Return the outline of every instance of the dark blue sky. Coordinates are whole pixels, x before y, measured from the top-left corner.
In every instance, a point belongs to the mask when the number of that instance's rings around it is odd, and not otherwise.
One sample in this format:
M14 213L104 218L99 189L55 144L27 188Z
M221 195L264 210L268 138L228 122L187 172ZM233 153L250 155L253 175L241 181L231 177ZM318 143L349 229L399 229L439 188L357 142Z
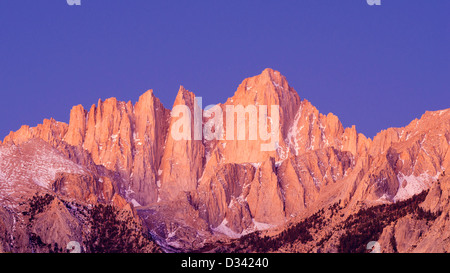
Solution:
M368 6L365 0L204 0L177 1L121 0L82 0L82 6L68 6L65 0L0 0L0 139L23 124L34 126L51 117L68 123L70 107L82 103L87 109L100 98L116 97L121 100L135 102L144 91L152 88L166 107L170 109L180 84L204 99L204 105L223 102L234 93L240 82L247 77L257 75L265 68L269 67L280 71L303 98L310 100L322 113L334 112L345 126L356 125L358 131L371 137L384 128L404 126L427 111L450 108L450 0L382 0L382 6Z

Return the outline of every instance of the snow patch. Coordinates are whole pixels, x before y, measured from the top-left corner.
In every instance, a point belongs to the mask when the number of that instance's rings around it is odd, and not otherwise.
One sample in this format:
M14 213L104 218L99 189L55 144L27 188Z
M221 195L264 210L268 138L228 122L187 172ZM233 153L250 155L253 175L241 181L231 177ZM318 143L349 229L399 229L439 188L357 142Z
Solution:
M382 195L377 201L379 202L383 202L391 200L391 199L388 194L386 194L386 193Z
M47 189L51 189L51 183L55 180L57 173L84 174L85 172L84 168L68 159L55 149L47 145L43 145L39 143L32 142L17 146L0 147L0 199L4 205L11 207L15 207L14 202L8 201L11 196L27 190L36 186L42 187Z
M270 224L266 223L258 222L253 219L252 218L253 224L256 230L260 231L269 229L275 227L275 225Z
M248 163L251 165L255 168L257 169L260 168L260 167L262 163L260 162L258 163Z
M275 162L275 166L278 168L285 160L284 158L283 160L277 161Z
M447 109L445 110L443 110L439 111L439 116L440 116L447 112L449 110Z
M172 247L179 249L181 249L183 247L179 242L175 241L170 241L172 242L168 242L167 244Z
M142 205L139 203L134 199L132 199L131 202L132 203L134 207L139 207Z
M426 173L420 174L422 175L416 176L412 175L406 176L400 173L397 177L399 182L399 188L396 195L393 197L394 202L404 200L409 198L416 194L417 194L429 188L431 184L437 180L439 173L435 176L432 176Z
M284 90L284 87L274 81L272 81L272 83L276 88L280 88Z
M130 199L130 195L135 193L135 191L131 189L131 184L130 186L129 184L128 189L125 190L125 195L126 199Z
M296 157L298 155L299 147L298 141L297 138L298 133L303 129L303 126L302 125L299 129L298 127L298 123L301 117L302 106L300 106L295 116L293 123L288 132L287 137L287 141L285 142L289 143L290 146L295 152Z
M213 233L220 233L227 236L231 238L238 238L242 236L242 234L241 233L237 233L235 232L227 226L228 222L226 218L225 218L220 225L215 228L211 229L215 232Z
M167 240L168 239L172 238L176 236L176 230L169 232L167 236Z
M315 142L315 137L313 134L311 137L311 141L309 149L312 150L316 149L315 148L314 144Z

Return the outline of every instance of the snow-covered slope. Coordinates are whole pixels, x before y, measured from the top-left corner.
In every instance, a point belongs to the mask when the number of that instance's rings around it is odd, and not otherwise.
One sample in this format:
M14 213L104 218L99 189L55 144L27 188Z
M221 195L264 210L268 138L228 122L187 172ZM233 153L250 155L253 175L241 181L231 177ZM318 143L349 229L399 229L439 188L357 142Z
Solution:
M78 165L66 158L58 151L42 140L37 139L33 139L19 146L11 145L4 145L0 146L0 202L5 202L8 204L17 197L24 197L36 190L40 190L51 189L51 184L54 180L57 173L65 173L84 174L85 172L82 166Z

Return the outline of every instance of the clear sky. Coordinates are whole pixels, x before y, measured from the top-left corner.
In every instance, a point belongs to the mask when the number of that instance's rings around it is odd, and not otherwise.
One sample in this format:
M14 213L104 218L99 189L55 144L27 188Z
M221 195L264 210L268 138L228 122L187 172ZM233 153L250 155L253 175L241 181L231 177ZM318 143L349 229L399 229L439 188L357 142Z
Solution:
M45 118L68 122L70 110L73 105L81 104L88 108L100 98L116 97L121 100L135 102L143 92L151 88L167 108L171 108L180 84L202 98L203 105L222 102L234 94L237 87L244 78L259 74L265 68L270 67L281 72L302 98L306 98L324 114L331 112L337 115L346 127L355 124L358 131L371 138L382 129L404 126L427 111L450 108L450 0L381 0L381 6L369 6L365 0L173 0L81 0L81 6L68 6L65 0L0 0L0 139L23 124L35 126Z

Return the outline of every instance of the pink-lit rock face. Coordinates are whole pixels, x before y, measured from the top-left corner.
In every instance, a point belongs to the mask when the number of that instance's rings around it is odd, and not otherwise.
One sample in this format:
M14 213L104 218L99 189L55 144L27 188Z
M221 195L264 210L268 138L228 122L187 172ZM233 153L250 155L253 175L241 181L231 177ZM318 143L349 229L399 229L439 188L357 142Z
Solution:
M200 246L203 239L219 234L235 237L257 230L283 226L340 201L348 214L355 213L361 205L373 205L404 200L426 189L432 189L425 205L431 209L448 210L448 197L440 193L448 190L447 183L436 184L438 179L450 166L450 110L428 112L405 127L385 129L371 139L357 132L355 126L345 129L335 114L321 114L307 99L302 99L278 71L266 69L259 75L245 79L227 101L218 105L224 126L229 118L236 125L232 139L227 136L231 128L223 126L223 138L205 138L205 128L210 130L212 116L202 116L200 101L192 92L180 87L172 108L184 107L193 115L188 124L191 129L200 128L200 138L193 129L189 139L176 139L180 117L163 106L152 90L145 92L136 103L118 101L114 98L99 101L88 110L79 105L71 108L69 125L49 118L36 127L22 126L18 131L10 133L0 144L0 205L13 208L37 192L50 192L75 201L90 204L107 203L141 217L148 228L171 244L186 247L186 237ZM244 115L245 139L238 139L239 115L228 116L227 107L234 107L263 106L277 106L279 116L275 148L267 151L260 148L269 141L260 138L259 127L256 139L250 140L252 115ZM56 201L50 206L60 213L65 225L74 222ZM402 231L422 224L403 220L398 224ZM268 129L274 117L269 109L267 113ZM200 122L194 118L200 109ZM431 247L424 243L422 249Z

